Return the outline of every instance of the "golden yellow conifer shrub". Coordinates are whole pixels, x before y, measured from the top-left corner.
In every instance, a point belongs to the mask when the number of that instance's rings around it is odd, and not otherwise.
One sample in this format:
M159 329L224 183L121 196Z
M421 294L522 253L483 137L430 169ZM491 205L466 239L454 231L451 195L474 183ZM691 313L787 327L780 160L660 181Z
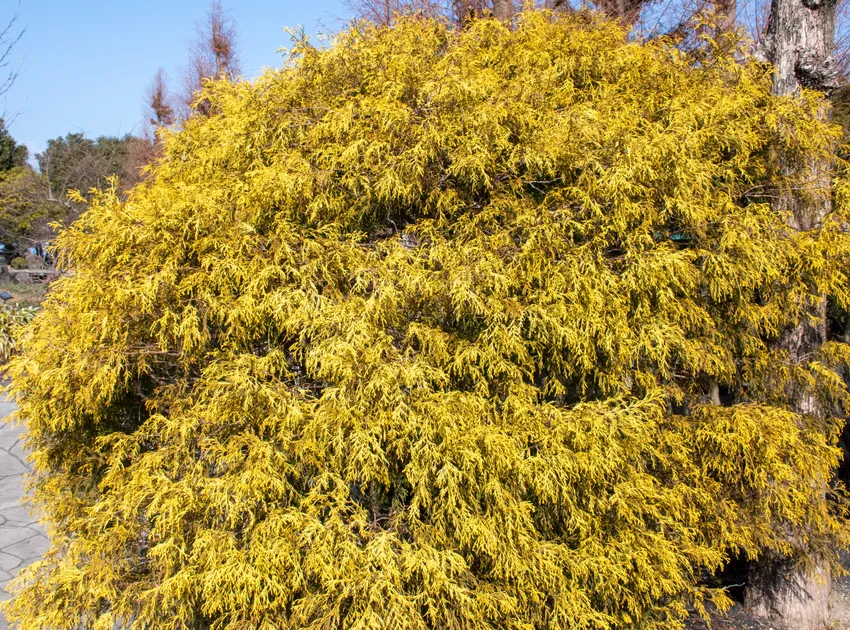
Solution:
M817 229L795 233L768 203L777 186L804 188L806 163L830 158L838 133L817 117L823 101L808 92L793 100L771 97L769 69L752 62L688 57L664 41L636 44L619 27L587 16L528 11L513 31L490 19L456 31L438 22L407 18L391 30L360 24L340 34L326 50L297 41L287 65L251 83L210 83L205 90L213 111L165 137L163 158L126 200L109 190L94 196L86 213L57 239L57 253L68 274L56 283L9 370L34 456L33 494L49 525L52 549L26 570L7 612L25 628L480 630L680 628L689 607L726 596L703 580L734 555L825 553L848 540L840 506L830 486L843 387L837 371L849 353L837 340L795 365L776 342L824 294L841 313L848 309L847 185L838 184L835 209ZM775 182L775 153L800 157L800 181ZM823 417L802 417L792 412L790 396L817 396Z

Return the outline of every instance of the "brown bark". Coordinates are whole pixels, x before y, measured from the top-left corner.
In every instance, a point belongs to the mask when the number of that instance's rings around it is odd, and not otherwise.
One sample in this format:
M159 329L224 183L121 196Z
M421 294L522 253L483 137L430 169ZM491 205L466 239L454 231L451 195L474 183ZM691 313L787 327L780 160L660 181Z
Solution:
M836 7L835 0L772 0L771 9L765 41L766 55L776 68L773 90L774 94L783 96L795 94L803 86L828 92L835 87L835 75L833 64Z
M717 18L717 36L731 33L734 29L736 25L737 15L737 0L717 0L716 8Z
M767 619L776 627L792 630L820 630L828 627L828 599L830 588L830 573L821 565L812 572L804 571L785 558L770 554L750 569L746 597L746 604L749 611L755 616Z
M515 10L513 4L513 0L493 0L492 4L494 16L498 19L509 23L513 18Z
M0 28L0 74L0 96L9 91L16 80L20 72L20 67L13 64L12 55L13 50L25 33L25 28L18 29L20 17L16 12Z
M766 56L775 66L773 93L779 96L795 95L803 87L829 91L834 85L833 60L835 21L835 0L772 0L765 45ZM790 559L769 552L751 568L746 595L747 608L754 614L767 619L775 626L795 630L814 630L826 627L828 616L827 600L830 588L830 575L824 564L817 561L814 570L805 570ZM796 230L808 230L818 226L831 208L830 182L826 164L809 164L809 194L805 196L788 191L780 193L776 206L777 211L789 212L789 226ZM820 322L813 324L805 316L798 325L784 334L779 343L793 364L802 361L826 341L826 301L822 298L809 305L810 313ZM822 415L826 412L809 392L789 391L795 411L804 416ZM778 168L786 174L798 173L802 165L784 162Z
M716 406L721 406L720 391L719 387L716 382L711 382L710 386L708 398L709 398L709 403Z

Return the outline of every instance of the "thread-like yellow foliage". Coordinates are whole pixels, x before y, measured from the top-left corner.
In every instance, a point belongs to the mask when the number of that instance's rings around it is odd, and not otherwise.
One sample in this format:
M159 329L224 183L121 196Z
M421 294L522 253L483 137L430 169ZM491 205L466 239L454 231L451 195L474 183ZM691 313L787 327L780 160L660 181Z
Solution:
M679 629L687 608L724 595L701 584L733 554L820 552L847 538L828 484L837 459L835 419L795 415L790 397L812 396L837 413L844 389L835 369L849 354L841 341L792 362L776 341L825 294L840 313L847 310L846 188L839 185L835 210L816 230L795 233L768 203L778 187L805 188L807 166L829 160L838 134L817 116L822 100L808 92L795 100L771 97L769 69L723 57L688 58L664 42L630 44L621 28L592 18L527 11L514 29L483 19L462 30L411 17L390 30L361 25L345 32L325 51L298 42L288 65L251 83L211 83L206 90L214 111L164 138L164 158L124 202L110 190L95 196L86 214L58 238L58 255L70 274L56 283L9 370L35 455L34 495L51 529L52 550L25 573L7 612L25 628L51 628L402 630ZM798 181L773 182L777 153L802 164ZM715 383L727 405L709 405Z
M4 304L0 306L0 365L6 363L9 359L17 350L16 337L20 328L27 325L34 317L36 313L36 309L31 306L22 306L18 304L10 307Z

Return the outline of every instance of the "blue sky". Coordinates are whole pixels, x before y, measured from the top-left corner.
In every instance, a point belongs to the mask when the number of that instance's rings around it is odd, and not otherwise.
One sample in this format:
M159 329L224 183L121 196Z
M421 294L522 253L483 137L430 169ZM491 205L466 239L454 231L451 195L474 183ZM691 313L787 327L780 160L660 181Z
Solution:
M76 0L21 0L18 12L26 32L14 51L17 62L21 64L22 74L6 96L5 111L18 113L9 128L13 136L30 147L31 153L42 149L48 139L72 132L82 132L91 137L138 132L142 126L144 94L158 67L165 68L173 84L177 84L187 59L187 49L195 34L195 23L204 20L210 0ZM274 51L290 42L282 27L302 25L309 34L331 33L340 29L349 13L340 0L222 0L222 5L238 23L241 66L245 77L256 77L264 67L280 65L281 55ZM5 22L15 11L17 0L0 0L0 21Z

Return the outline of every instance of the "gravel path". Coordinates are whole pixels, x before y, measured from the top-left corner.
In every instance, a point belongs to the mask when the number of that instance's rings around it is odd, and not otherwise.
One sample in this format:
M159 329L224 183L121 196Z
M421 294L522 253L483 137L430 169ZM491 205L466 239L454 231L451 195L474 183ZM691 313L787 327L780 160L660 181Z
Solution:
M5 590L9 581L19 569L35 561L48 549L49 543L41 526L36 522L37 518L31 515L28 508L21 505L21 500L24 494L23 475L30 469L19 439L25 428L0 422L0 590L0 600L10 599L10 595ZM5 417L15 409L15 404L0 399L0 418ZM0 614L0 630L7 630L8 626L5 619Z

